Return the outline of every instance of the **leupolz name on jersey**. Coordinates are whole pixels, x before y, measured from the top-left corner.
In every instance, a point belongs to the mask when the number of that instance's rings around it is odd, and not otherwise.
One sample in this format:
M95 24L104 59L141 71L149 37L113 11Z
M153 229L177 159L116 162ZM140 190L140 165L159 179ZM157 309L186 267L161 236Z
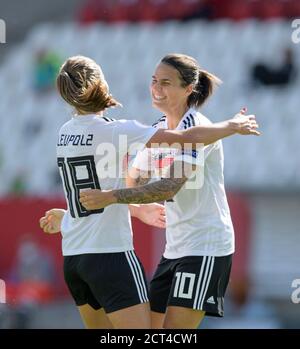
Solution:
M76 146L92 146L93 136L93 134L83 135L85 134L76 134L78 135L72 134L61 134L59 137L58 141L57 146L67 146L71 145Z

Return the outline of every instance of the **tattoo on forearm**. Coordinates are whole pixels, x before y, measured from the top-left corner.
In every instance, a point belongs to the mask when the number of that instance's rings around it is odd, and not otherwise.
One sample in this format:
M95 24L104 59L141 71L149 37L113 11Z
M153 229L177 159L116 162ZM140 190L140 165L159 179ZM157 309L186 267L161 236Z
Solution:
M143 177L139 176L139 177L135 179L135 185L137 186L141 186L147 184L150 180L152 178L148 177Z
M124 203L122 204L130 203L134 203L138 204L149 203L171 199L180 189L186 181L187 177L183 176L182 178L165 178L159 181L139 187L135 188L130 188L117 190L114 194L116 198L118 203Z

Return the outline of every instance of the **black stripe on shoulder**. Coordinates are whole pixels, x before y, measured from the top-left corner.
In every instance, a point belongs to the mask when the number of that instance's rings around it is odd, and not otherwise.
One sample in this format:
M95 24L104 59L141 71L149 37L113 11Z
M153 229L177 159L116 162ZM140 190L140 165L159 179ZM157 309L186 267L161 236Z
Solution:
M187 121L185 120L183 120L184 125L184 129L187 129L188 127Z
M112 122L117 120L112 118L107 117L103 117L104 120L108 122Z
M192 124L189 116L188 115L186 119L188 123L188 126L189 128L192 127Z
M167 116L164 116L160 117L157 121L152 124L152 127L156 127L159 123L165 121L166 117Z
M191 114L189 114L189 115L191 119L192 125L195 126L196 124L195 123L195 119L193 115Z

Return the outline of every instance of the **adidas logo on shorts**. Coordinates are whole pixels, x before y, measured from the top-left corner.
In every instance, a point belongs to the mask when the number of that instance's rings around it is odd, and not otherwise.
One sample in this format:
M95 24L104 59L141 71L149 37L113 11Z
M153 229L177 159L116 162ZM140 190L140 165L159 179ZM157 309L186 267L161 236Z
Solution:
M206 302L211 304L215 304L215 302L213 296L212 296L208 298Z

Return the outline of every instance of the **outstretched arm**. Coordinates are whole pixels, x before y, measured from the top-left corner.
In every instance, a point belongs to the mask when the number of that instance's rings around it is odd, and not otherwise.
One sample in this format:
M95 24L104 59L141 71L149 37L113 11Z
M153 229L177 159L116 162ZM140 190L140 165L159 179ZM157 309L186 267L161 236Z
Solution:
M174 197L184 184L188 178L184 176L181 178L164 178L159 181L153 182L153 183L134 188L130 188L117 190L114 190L110 193L112 202L110 203L117 203L121 204L136 203L144 204L147 203L163 201L171 199Z
M147 143L145 147L162 147L163 143L166 147L170 146L175 147L184 147L185 144L189 144L195 149L201 144L207 145L215 142L220 139L236 134L247 135L261 135L257 130L258 126L255 120L255 115L244 115L246 110L242 109L235 117L226 121L209 125L196 126L184 131L163 129L159 129L151 138Z

